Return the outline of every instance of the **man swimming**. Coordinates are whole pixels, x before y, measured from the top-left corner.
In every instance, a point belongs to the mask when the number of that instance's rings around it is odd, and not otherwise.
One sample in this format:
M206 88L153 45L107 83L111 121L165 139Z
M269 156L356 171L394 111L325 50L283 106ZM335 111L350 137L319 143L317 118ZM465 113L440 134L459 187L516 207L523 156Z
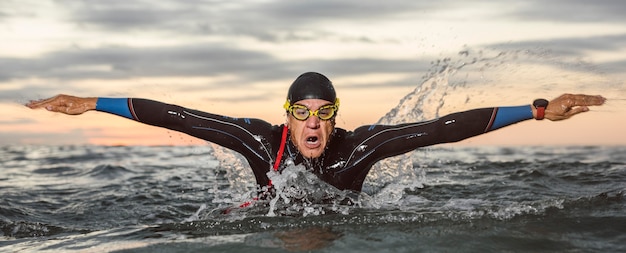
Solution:
M289 165L303 165L322 180L341 190L361 191L365 178L374 164L382 159L408 152L418 148L436 144L454 142L495 130L525 120L533 119L563 120L589 110L588 106L602 105L606 99L600 96L564 94L550 101L538 99L530 105L484 108L455 113L428 121L393 125L365 125L351 131L335 127L336 119L340 104L331 81L323 75L315 72L308 72L299 76L290 86L284 108L287 113L286 124L273 125L263 120L247 118L233 118L151 100L135 98L115 98L91 97L87 98L63 95L32 102L25 105L33 109L44 108L50 111L76 115L92 110L114 114L143 123L185 133L235 151L243 155L252 169L257 183L260 187L272 185L267 173L272 169L280 172Z

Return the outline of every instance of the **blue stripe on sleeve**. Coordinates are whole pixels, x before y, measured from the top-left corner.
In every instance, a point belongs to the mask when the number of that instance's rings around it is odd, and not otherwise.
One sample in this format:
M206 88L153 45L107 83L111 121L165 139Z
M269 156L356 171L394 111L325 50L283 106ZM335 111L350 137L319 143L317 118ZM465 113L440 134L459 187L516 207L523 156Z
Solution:
M494 130L505 126L519 122L525 120L532 119L533 117L532 110L529 104L524 106L500 107L498 109L497 114L490 130Z
M128 105L128 98L103 98L99 97L96 104L96 110L104 112L110 113L131 119L133 119L130 109Z

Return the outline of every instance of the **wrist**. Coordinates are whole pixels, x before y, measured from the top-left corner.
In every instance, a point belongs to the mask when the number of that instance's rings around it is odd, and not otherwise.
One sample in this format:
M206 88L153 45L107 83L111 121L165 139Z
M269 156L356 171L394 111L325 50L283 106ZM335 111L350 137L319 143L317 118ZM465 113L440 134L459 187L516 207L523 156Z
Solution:
M536 120L543 120L545 116L545 111L549 103L549 101L545 99L535 99L533 103L533 115Z
M86 97L88 98L84 98L84 104L87 110L96 110L97 108L97 104L98 98L96 97Z

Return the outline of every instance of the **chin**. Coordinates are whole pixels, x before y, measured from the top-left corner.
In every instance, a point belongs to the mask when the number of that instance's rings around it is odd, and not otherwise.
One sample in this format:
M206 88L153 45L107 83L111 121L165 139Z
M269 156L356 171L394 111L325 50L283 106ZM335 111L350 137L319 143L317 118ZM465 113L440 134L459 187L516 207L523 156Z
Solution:
M323 152L324 151L314 150L308 150L310 151L301 152L302 155L307 158L317 158L322 156Z

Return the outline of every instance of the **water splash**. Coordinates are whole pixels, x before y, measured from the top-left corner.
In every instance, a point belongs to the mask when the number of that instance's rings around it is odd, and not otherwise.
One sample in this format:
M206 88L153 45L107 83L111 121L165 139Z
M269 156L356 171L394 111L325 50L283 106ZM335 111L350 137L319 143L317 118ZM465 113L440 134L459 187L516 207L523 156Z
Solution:
M269 209L267 216L287 215L294 216L298 216L321 215L330 212L347 214L350 207L354 204L359 204L358 195L350 191L341 191L318 178L316 175L310 172L302 165L290 165L280 173L273 171L268 172L268 176L272 182L276 194L269 202Z
M222 185L214 184L210 192L215 195L213 202L216 203L230 204L242 202L251 199L253 193L256 193L256 184L250 168L244 158L239 154L231 150L227 149L215 144L210 143L214 151L214 155L219 162L219 168L224 173L225 183Z
M580 59L568 59L561 56L555 56L545 49L501 51L464 49L455 56L434 61L431 67L418 83L415 89L400 100L398 104L379 120L376 124L396 124L425 121L438 118L450 113L474 108L507 105L527 104L535 98L537 91L542 91L541 96L554 97L566 92L597 94L611 90L624 92L623 85L609 79L593 65ZM425 177L425 167L413 161L411 152L380 161L373 167L364 183L364 191L372 195L373 201L381 203L398 201L402 199L404 189L422 188ZM555 90L554 87L566 87L568 90ZM426 150L419 150L416 152L429 152Z
M462 68L468 64L464 62L453 62L450 58L435 62L429 72L415 89L402 98L398 104L377 122L377 124L389 125L424 121L428 119L440 117L440 111L445 104L446 98L454 88L465 86L464 82L455 83L450 81L450 77L454 75ZM399 202L403 196L404 188L413 189L423 187L422 183L426 172L420 168L414 169L411 152L386 159L374 165L364 184L364 190L373 195L371 203L375 203L374 207ZM472 64L478 61L473 59ZM467 56L468 52L462 53Z

